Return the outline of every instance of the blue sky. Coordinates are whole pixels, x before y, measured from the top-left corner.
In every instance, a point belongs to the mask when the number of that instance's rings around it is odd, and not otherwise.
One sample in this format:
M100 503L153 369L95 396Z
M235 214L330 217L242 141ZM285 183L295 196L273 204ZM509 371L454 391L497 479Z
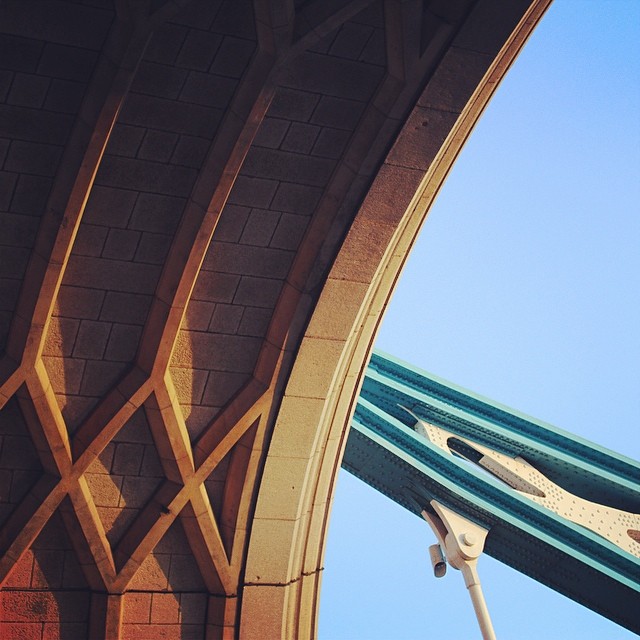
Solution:
M486 110L433 206L394 296L377 342L377 347L466 388L640 460L640 331L640 4L635 0L555 0ZM320 617L321 640L349 639L478 638L480 633L460 574L452 570L440 581L432 576L426 548L435 541L426 524L343 471L338 482L326 554ZM615 640L637 636L485 556L478 566L497 637L507 639Z

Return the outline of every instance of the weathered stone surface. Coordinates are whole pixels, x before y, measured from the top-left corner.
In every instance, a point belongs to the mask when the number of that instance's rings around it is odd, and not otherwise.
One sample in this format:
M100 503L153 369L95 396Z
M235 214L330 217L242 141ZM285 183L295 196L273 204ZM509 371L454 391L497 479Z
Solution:
M414 43L394 13L407 3L286 3L239 0L134 3L86 2L5 0L0 6L0 536L2 540L0 634L4 638L92 638L313 637L320 560L335 473L360 373L404 255L437 188L491 91L544 8L547 0L480 0L471 7L463 0L438 5L443 19L433 20L430 3L411 3L428 42Z

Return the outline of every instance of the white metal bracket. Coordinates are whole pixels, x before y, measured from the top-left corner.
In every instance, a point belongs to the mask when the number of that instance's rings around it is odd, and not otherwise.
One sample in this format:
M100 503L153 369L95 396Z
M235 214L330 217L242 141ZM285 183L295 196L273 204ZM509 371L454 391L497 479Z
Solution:
M488 530L467 519L434 500L430 503L435 511L435 515L423 510L422 515L432 528L441 548L452 567L461 571L468 589L484 640L495 640L495 635L482 591L477 569L477 562L483 550ZM434 563L434 571L437 569Z

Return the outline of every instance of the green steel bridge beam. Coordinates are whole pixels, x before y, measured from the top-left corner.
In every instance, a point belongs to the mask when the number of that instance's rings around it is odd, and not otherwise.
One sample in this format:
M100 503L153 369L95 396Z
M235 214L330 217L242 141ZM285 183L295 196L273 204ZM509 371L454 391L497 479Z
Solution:
M432 513L434 501L489 530L484 548L488 554L629 629L640 634L640 504L640 464L587 441L464 390L385 355L374 353L361 391L343 461L343 467L415 514ZM508 469L524 469L544 491L514 477ZM584 511L580 525L564 516L575 509ZM616 515L621 543L608 531ZM570 507L564 511L553 506L565 498Z

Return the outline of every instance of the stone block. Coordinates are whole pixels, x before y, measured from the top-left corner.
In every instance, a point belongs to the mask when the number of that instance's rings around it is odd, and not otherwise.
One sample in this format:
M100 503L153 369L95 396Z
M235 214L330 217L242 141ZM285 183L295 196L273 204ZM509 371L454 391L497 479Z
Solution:
M222 37L217 34L199 30L191 29L188 33L176 60L176 64L180 67L204 71L208 70L222 41Z
M462 111L492 62L492 56L462 49L454 46L449 48L419 99L417 104L422 107L437 109L459 113Z
M153 553L145 558L130 584L130 589L159 590L166 590L168 586L167 578L169 571L171 556L167 554ZM149 614L150 612L150 602L149 604Z
M120 229L111 229L108 234L102 253L102 257L111 259L124 260L131 260L134 256L136 252L141 233L135 231Z
M36 469L40 467L40 463L31 440L28 436L21 436L5 435L4 439L2 451L0 455L0 467L12 469Z
M83 48L61 45L50 42L46 44L38 66L38 73L43 75L66 80L71 80L83 82L88 82L93 71L97 58L97 53Z
M77 560L73 551L67 550L65 554L63 566L63 570L62 587L70 589L78 589L87 588L87 583L81 568Z
M53 391L57 394L77 394L81 388L85 365L85 361L81 359L66 357L66 358L42 356L49 377Z
M79 111L85 92L86 87L84 83L74 81L55 79L51 79L44 104L44 108L51 111L70 114L75 114Z
M56 589L61 587L62 583L64 556L64 550L50 550L38 549L34 554L33 570L31 580L31 587L37 589Z
M200 169L204 161L210 145L209 139L194 136L182 135L179 139L171 158L171 163L174 164Z
M76 237L72 251L78 255L91 256L99 256L101 255L108 232L106 227L89 224L81 224Z
M288 584L294 577L292 556L295 548L294 542L299 526L299 520L263 519L257 511L252 526L251 543L249 547L245 577L245 581L254 584Z
M91 360L86 362L80 388L80 395L97 396L102 396L114 386L121 378L126 368L124 364L120 363L103 361L95 361Z
M27 38L17 37L4 33L0 35L0 60L2 60L2 68L10 70L31 73L35 72L44 46L42 41Z
M171 564L169 576L169 585L172 590L181 591L204 591L206 588L198 567L193 555L187 555L173 554L171 558Z
M215 240L225 242L237 242L240 238L247 220L251 212L251 208L227 204L222 211L215 230Z
M10 71L6 70L0 69L0 102L4 103L11 87L11 84L13 80L14 73Z
M41 144L17 141L13 140L5 162L5 170L51 177L55 174L62 151L61 147L48 144Z
M144 452L144 445L120 442L115 445L115 452L113 462L112 473L123 475L139 475Z
M290 121L271 117L265 117L260 126L253 142L254 146L271 148L275 149L279 148L290 126Z
M334 163L324 158L291 153L272 149L253 147L248 154L242 169L243 176L260 177L306 185L320 187L325 186L334 168Z
M63 145L66 141L72 125L72 119L70 115L9 105L0 105L0 137L15 139L25 141Z
M309 218L303 216L288 214L283 214L280 219L278 226L269 245L274 248L296 251L298 248L306 230L309 222Z
M255 42L241 38L237 38L232 36L225 36L216 54L213 62L210 67L210 72L223 74L230 77L237 78L241 78L254 54L255 48Z
M141 593L129 591L124 596L123 616L122 618L123 624L138 623L147 623L151 620L152 593Z
M273 309L282 289L284 280L246 276L241 278L237 293L234 298L234 303L243 305Z
M123 228L127 226L131 212L136 201L137 194L132 191L114 188L102 187L98 185L94 185L85 210L84 221L103 226Z
M44 623L42 631L42 640L66 640L69 638L83 638L87 637L87 623L70 623L62 622L60 623Z
M135 262L163 265L170 250L172 238L168 235L153 233L142 233L141 238L136 250L134 258Z
M100 320L102 320L124 324L143 325L146 320L152 297L136 294L108 291L104 300L104 305L98 308ZM97 292L103 296L104 292Z
M266 334L273 312L271 308L261 308L252 306L250 307L245 307L243 315L238 330L238 334L263 338Z
M118 156L123 156L132 158L136 156L146 130L143 128L116 123L113 128L108 141L106 152L111 155Z
M85 477L96 506L115 507L119 505L121 498L121 490L123 482L123 477L115 475L95 474L85 473Z
M169 161L174 152L178 138L177 134L151 130L148 129L138 153L138 157L142 159L165 163Z
M139 196L133 211L129 228L142 231L172 235L176 229L186 202L183 198L148 193L144 193Z
M369 287L365 284L352 282L344 280L336 280L329 278L323 289L318 306L312 317L306 332L307 336L337 340L346 340L356 328L356 322Z
M11 487L10 503L16 504L22 501L29 491L41 477L41 470L39 461L35 461L33 465L34 468L29 470L22 470L14 468Z
M247 374L210 371L202 399L203 404L211 406L223 406L248 382Z
M7 100L8 104L37 108L42 107L48 90L50 80L47 78L30 74L16 73Z
M44 213L47 201L52 184L52 179L43 177L28 175L21 175L18 179L12 198L10 207L11 211L39 217Z
M360 24L353 22L348 22L343 24L335 38L328 52L333 56L346 58L352 60L359 60L366 45L374 30L371 26Z
M360 101L346 99L329 96L322 96L318 105L314 112L310 121L317 125L350 131L354 130L362 115L366 104Z
M202 270L198 275L192 296L192 300L202 300L212 302L232 302L234 297L241 277L237 275Z
M196 136L212 139L222 117L222 111L208 107L138 94L129 94L121 113L120 121L126 124L151 127L155 129Z
M170 166L138 159L135 160L123 157L105 156L96 177L96 184L104 186L136 190L172 196L188 197L196 177L196 172L189 167Z
M160 483L159 478L153 477L149 478L145 477L136 477L126 476L123 483L120 504L121 507L136 508L141 508L148 502L155 492Z
M499 0L485 0L476 5L454 40L454 45L469 50L494 55L498 52L520 20L530 4L530 0L515 0L505 5ZM489 23L491 28L486 28Z
M296 64L286 82L286 86L335 97L344 98L366 102L372 97L385 72L382 68L349 60L306 52L296 60Z
M234 334L236 333L244 311L243 306L233 305L229 305L220 303L215 306L208 328L211 332Z
M84 286L111 291L117 291L125 293L150 294L154 292L161 269L157 265L137 264L103 258L97 258L72 255L69 260L66 276L68 282L72 282L79 286Z
M273 99L269 108L268 115L275 118L280 118L302 122L308 122L313 114L319 99L319 95L314 92L301 91L293 88L279 87Z
M154 445L145 445L140 470L140 475L147 477L165 478L165 475L159 457Z
M278 222L280 214L276 212L254 209L245 226L239 242L244 245L268 246L269 242Z
M164 23L155 30L145 51L144 59L150 61L167 64L172 64L175 60L183 44L188 30L183 26L171 23Z
M284 150L305 154L309 154L313 146L320 131L320 127L307 124L294 122L292 123L280 148Z
M6 171L2 171L0 174L0 211L8 211L10 203L13 197L14 189L19 177L17 173L13 173Z
M69 4L65 2L53 1L42 3L35 11L33 6L19 1L10 3L10 10L2 12L1 19L4 32L36 39L45 39L52 42L91 49L100 50L108 32L112 17L112 11L105 11L94 3L82 5Z
M140 327L134 325L122 324L115 324L112 327L108 342L104 356L105 360L112 360L120 362L130 362L134 359L138 346L141 333Z
M180 595L173 593L154 593L152 597L151 614L151 622L158 624L177 624L180 620Z
M268 209L272 199L278 186L278 182L273 180L264 179L243 175L239 175L236 180L228 198L228 203L234 205L241 205L264 209Z
M327 127L323 127L318 137L312 150L312 155L316 155L324 158L337 159L341 156L345 149L351 136L351 131Z
M145 416L144 411L140 409L135 413L123 428L119 431L114 440L118 442L139 443L152 445L153 441Z
M171 99L176 99L180 93L187 76L187 71L172 66L144 60L141 61L132 84L131 91L138 93Z
M46 356L70 356L72 352L77 334L80 324L78 320L53 316L50 323L45 346L43 353Z
M33 550L27 550L15 565L5 582L2 587L17 588L31 587L31 578L33 566ZM2 610L0 608L0 618L4 618ZM2 594L5 599L7 597L6 592Z
M24 247L30 248L33 246L37 232L38 224L38 219L32 216L11 214L9 213L0 213L0 225L3 231L2 239L0 243L5 246Z
M42 623L47 622L57 623L61 621L68 622L83 622L87 619L89 596L89 592L59 591L14 591L9 598L4 597L4 620L8 622L38 622L40 629Z
M285 619L283 621L283 611L291 591L292 587L269 585L251 585L244 588L243 593L243 607L255 615L245 615L241 617L240 637L247 638L281 638L286 637Z
M234 79L193 71L189 75L184 85L180 94L180 100L200 105L218 108L223 110L227 108L236 89L238 82Z
M172 364L174 366L192 366L198 369L206 370L211 369L214 362L216 370L228 372L246 373L252 370L261 345L261 341L252 337L210 334L195 332L181 332Z
M272 203L271 208L276 211L292 213L299 215L311 215L314 211L319 201L322 194L321 188L288 182L281 182Z
M74 286L70 286L63 284L60 289L54 309L54 314L60 316L68 318L87 319L96 319L99 317L105 295L103 291Z
M80 358L98 360L102 358L109 336L112 324L98 321L83 320L80 325L75 345L73 351L73 358Z
M344 345L343 341L315 338L305 338L302 343L290 377L286 392L288 395L322 399L326 398L329 392Z
M26 622L11 622L11 624L3 624L1 628L3 636L3 640L42 640L42 630L43 626L41 622L35 621L30 623ZM12 596L3 596L7 599L12 598Z
M409 117L401 134L390 151L386 161L389 164L426 171L434 159L458 118L458 114L439 110L416 107Z
M210 320L216 305L213 303L196 300L191 300L187 308L185 318L183 325L184 329L199 331L206 331L209 326Z

